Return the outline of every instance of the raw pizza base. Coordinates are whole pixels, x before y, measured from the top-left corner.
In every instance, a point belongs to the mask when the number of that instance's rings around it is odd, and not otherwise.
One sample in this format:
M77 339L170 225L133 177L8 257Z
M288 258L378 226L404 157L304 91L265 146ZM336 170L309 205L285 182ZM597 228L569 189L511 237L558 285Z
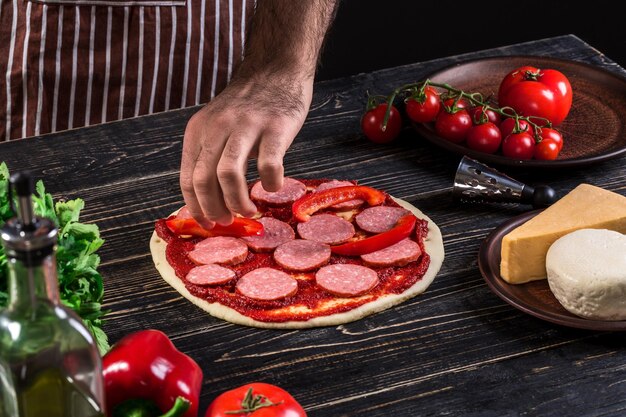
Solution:
M418 209L406 201L394 198L397 203L413 213L417 217L428 221L428 234L424 242L425 251L430 257L430 264L423 277L412 286L400 294L388 294L348 311L314 318L304 321L270 322L259 321L243 315L235 310L219 303L212 303L191 294L186 288L184 283L177 275L166 259L165 255L167 243L160 238L155 231L151 236L150 249L155 266L162 278L184 297L213 316L235 324L263 328L290 329L298 329L327 326L333 326L351 322L392 307L405 301L425 291L433 281L440 269L444 258L444 249L441 231L435 223Z

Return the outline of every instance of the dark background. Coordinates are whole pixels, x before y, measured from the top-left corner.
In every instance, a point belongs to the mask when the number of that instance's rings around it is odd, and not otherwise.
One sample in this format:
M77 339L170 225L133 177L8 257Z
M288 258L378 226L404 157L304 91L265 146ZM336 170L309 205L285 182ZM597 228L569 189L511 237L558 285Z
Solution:
M555 36L573 34L597 49L622 66L626 68L626 20L623 13L615 8L620 2L604 1L574 2L539 0L496 1L406 0L340 0L335 21L328 34L316 80L324 80L401 65Z

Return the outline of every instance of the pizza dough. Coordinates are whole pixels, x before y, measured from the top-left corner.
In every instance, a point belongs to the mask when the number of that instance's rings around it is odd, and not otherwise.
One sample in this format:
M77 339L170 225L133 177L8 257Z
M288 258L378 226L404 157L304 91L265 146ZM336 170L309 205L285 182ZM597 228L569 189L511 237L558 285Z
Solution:
M441 232L437 225L416 207L403 200L394 198L399 205L412 212L417 217L428 221L428 234L424 240L424 247L426 252L430 257L430 263L422 278L402 293L398 294L386 294L372 301L348 311L317 317L304 321L268 322L255 320L242 314L235 310L217 302L212 303L191 294L187 289L184 282L180 279L166 259L165 253L167 244L154 231L150 240L150 250L156 268L164 280L174 288L184 297L213 316L232 323L248 326L263 328L298 329L326 326L332 326L351 322L392 307L420 294L428 288L441 268L444 257L444 248Z

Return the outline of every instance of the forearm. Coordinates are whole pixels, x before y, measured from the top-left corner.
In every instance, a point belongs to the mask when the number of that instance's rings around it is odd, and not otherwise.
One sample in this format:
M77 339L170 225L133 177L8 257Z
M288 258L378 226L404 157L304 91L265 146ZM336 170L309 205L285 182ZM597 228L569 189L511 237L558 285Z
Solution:
M276 73L289 74L295 77L313 78L326 33L334 17L337 0L258 0L254 16L251 23L243 62L240 68L240 74L251 76L258 74L269 74Z

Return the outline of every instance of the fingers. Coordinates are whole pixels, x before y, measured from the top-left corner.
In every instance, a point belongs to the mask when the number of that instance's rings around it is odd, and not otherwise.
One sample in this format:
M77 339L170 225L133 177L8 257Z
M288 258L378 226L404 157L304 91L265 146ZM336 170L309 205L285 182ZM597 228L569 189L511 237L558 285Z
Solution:
M198 159L201 151L201 145L198 140L199 132L193 118L188 124L185 131L183 145L180 175L179 180L181 189L185 203L191 215L199 224L208 229L212 228L214 223L205 217L201 206L196 196L195 189L193 182L193 177L197 159Z
M256 213L256 207L250 198L246 175L248 160L258 155L257 162L259 174L264 188L268 191L277 191L283 186L283 157L301 126L303 121L282 117L242 114L224 111L219 105L205 107L191 118L185 132L181 165L180 184L185 202L193 218L206 228L212 228L215 222L226 225L233 221L233 214L239 214L250 217Z
M250 157L255 146L257 136L252 128L242 132L233 132L228 139L221 157L217 166L217 176L223 195L226 206L233 212L249 217L255 214L257 210L255 205L250 199L246 178L247 162Z
M203 148L197 161L194 169L193 178L193 185L197 199L205 216L211 220L224 225L232 223L233 219L233 215L225 203L223 195L216 172L216 168L221 154L220 149L211 148L207 146ZM226 140L222 139L221 144Z
M267 191L276 192L282 187L284 174L283 159L286 152L294 138L296 134L290 129L286 129L285 131L279 132L275 130L266 130L261 138L258 151L257 167L263 188Z

